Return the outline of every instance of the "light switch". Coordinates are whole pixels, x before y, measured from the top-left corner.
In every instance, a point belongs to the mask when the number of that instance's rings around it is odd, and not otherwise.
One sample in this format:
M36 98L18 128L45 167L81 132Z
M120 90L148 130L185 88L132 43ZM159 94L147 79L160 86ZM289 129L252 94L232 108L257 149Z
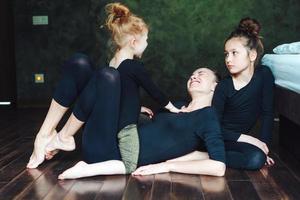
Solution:
M35 25L48 25L48 16L32 16L32 24Z
M35 83L44 83L44 74L40 73L41 74L34 74L34 79Z

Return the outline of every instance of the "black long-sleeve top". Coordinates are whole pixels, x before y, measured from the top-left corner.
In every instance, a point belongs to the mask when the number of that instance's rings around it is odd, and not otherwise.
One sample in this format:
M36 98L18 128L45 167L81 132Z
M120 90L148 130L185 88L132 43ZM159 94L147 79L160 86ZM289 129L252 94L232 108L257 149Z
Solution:
M167 105L169 101L167 98L153 82L148 74L145 69L142 63L136 60L130 59L126 59L121 63L117 69L119 71L121 83L121 94L120 105L119 130L130 124L137 124L138 117L140 112L141 103L140 102L139 87L141 87L155 100L163 107Z
M218 119L215 109L211 107L207 107L190 112L174 114L174 113L158 113L151 122L140 126L138 130L140 143L139 165L161 162L170 159L178 157L199 149L199 147L205 146L209 155L210 159L216 160L225 163L225 155L224 144Z
M274 78L269 68L264 66L260 66L256 68L252 78L248 84L239 90L235 90L231 76L227 77L218 84L215 91L213 99L213 105L216 109L218 113L224 139L226 140L237 141L241 134L247 134L254 126L259 117L261 121L260 134L259 139L264 142L268 143L271 141L271 137L273 125L273 100Z

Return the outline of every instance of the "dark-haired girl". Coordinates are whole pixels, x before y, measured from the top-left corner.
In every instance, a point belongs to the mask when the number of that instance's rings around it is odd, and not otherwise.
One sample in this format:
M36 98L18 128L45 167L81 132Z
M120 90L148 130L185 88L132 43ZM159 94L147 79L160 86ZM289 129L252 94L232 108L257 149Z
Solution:
M216 88L213 100L213 105L217 110L219 117L225 142L226 156L226 166L234 168L241 169L256 170L261 168L265 163L270 165L275 163L268 155L269 151L268 146L271 142L271 138L273 121L273 95L274 79L272 74L268 67L258 65L264 50L260 35L259 34L261 27L257 20L249 18L245 18L240 21L238 26L229 36L226 40L224 49L225 59L225 63L230 75L221 81ZM260 132L258 138L251 136L251 131L255 125L258 119L260 119Z

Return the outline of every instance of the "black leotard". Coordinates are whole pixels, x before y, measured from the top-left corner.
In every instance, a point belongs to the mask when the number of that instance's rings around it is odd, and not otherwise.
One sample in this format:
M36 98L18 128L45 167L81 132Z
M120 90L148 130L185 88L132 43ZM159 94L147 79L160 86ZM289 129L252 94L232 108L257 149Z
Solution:
M155 100L163 107L167 105L169 101L166 97L160 90L153 82L150 78L145 69L142 63L136 60L126 59L121 63L117 69L119 71L121 83L121 90L120 109L120 113L119 130L130 124L137 124L137 120L140 112L141 103L140 102L139 87L141 87Z
M161 113L156 116L152 122L139 127L140 145L139 165L159 162L184 155L198 149L200 145L204 143L211 159L217 160L225 163L225 157L223 139L221 135L219 124L215 110L211 107L206 107L192 112L175 114L173 113Z

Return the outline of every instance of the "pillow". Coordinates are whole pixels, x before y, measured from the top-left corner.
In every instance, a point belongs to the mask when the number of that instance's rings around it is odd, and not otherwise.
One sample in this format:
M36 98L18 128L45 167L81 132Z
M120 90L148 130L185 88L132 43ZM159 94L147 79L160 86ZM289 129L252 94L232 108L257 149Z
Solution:
M279 54L300 54L300 42L292 42L294 43L284 44L280 45L274 48L273 51L274 53Z

